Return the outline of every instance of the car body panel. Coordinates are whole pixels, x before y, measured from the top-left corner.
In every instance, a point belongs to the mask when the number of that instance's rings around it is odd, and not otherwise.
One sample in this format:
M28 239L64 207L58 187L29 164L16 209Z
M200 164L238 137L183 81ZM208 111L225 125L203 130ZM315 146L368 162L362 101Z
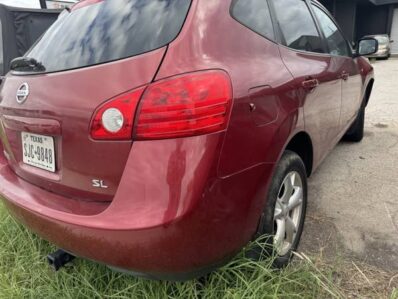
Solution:
M358 63L358 59L354 59L354 60L350 57L337 57L342 66L342 75L347 74L348 76L342 80L342 101L341 122L340 131L344 129L347 125L353 121L357 115L363 99L361 92L362 84L362 79L359 68Z
M207 183L207 172L211 170L212 154L207 144L217 145L219 136L215 135L210 137L196 137L189 140L177 142L173 140L161 141L171 151L162 156L164 160L172 160L179 143L182 148L188 145L203 143L207 150L206 155L198 155L193 163L187 160L187 175L170 185L164 176L158 176L162 184L174 186L168 193L157 188L158 181L153 180L153 172L143 170L140 178L134 179L134 193L130 188L120 192L109 206L98 206L99 203L78 201L66 212L62 199L28 183L19 178L4 163L0 173L0 191L7 200L6 203L16 217L41 236L75 255L102 262L115 267L154 274L188 272L216 262L237 252L244 242L248 242L255 231L257 223L256 214L260 207L255 205L258 201L236 199L263 197L257 186L262 183L263 175L269 175L272 171L271 165L260 165L239 174L223 179L214 179ZM151 145L143 143L137 147L143 147L151 152L146 158L153 160L152 154L158 155L162 149L157 142ZM181 172L182 167L170 162L168 171L172 172L174 167ZM179 187L189 193L188 197L179 197ZM204 186L197 185L197 176L202 177ZM59 207L49 206L53 202L58 202ZM196 170L194 183L191 173ZM128 196L122 192L130 192ZM65 211L57 211L58 207ZM199 146L198 153L203 148ZM156 190L150 191L153 186ZM159 196L153 197L156 192Z
M36 185L71 198L79 198L89 200L111 200L117 189L131 147L132 141L124 141L108 143L92 140L87 132L95 109L104 102L118 95L151 82L167 49L163 48L152 52L125 60L88 68L48 74L24 76L8 75L0 92L0 111L4 132L3 143L7 144L7 152L10 158L10 165L19 176ZM22 131L38 134L50 135L55 139L57 172L51 173L22 163L22 154L21 135ZM28 98L22 105L16 102L16 92L22 83L28 83L30 87L30 93ZM92 186L92 179L99 179L105 181L108 187L100 189Z
M235 21L231 16L224 13L229 10L230 0L220 3L201 1L197 1L195 9L197 13L186 21L186 25L177 40L171 44L156 79L168 77L176 73L192 72L196 69L205 69L220 68L226 70L231 78L234 96L234 105L229 128L225 140L220 160L218 172L222 178L254 166L260 163L274 163L278 160L279 150L273 152L275 137L284 134L282 140L286 138L299 119L297 110L299 103L295 96L295 92L289 85L293 78L280 59L278 45L268 40ZM221 35L217 34L226 27L233 31L241 37L241 41L237 42L235 35ZM260 119L258 115L269 105L273 106L271 114ZM284 132L279 131L287 117L290 123ZM254 111L250 112L250 103L256 106ZM199 41L196 36L205 36ZM253 138L253 136L263 136L260 138ZM203 23L204 18L209 22ZM235 150L238 145L240 150ZM278 144L282 147L283 143Z
M13 215L39 235L75 255L107 264L115 268L156 277L166 277L195 272L231 257L252 239L255 235L275 167L288 144L297 134L304 133L311 139L314 153L312 171L317 167L350 126L373 77L373 69L364 58L345 58L294 51L265 38L237 22L228 13L232 1L216 1L194 0L183 28L178 37L164 48L131 58L76 70L45 75L27 76L8 76L0 92L1 135L6 155L0 154L0 192ZM233 90L233 108L227 130L211 134L162 140L111 142L95 142L89 138L89 123L95 107L121 93L159 80L197 71L223 69L230 77ZM65 189L50 178L44 178L34 171L21 168L15 134L22 129L57 136L61 142L62 158L70 148L72 156L84 157L70 165L61 164L61 183L66 186L64 179L70 179L70 189ZM96 190L87 194L87 181L95 173L111 182L109 190ZM24 106L16 103L15 94L18 86L26 80L32 85L32 93ZM303 82L311 78L319 81L319 85L310 90L303 87ZM340 77L343 71L350 73L346 83ZM64 123L72 120L76 122L75 127ZM104 158L116 153L111 160ZM60 94L55 101L53 94ZM81 98L91 99L82 103Z
M335 63L333 63L334 58L329 56L313 53L308 53L292 50L285 47L280 47L281 56L285 64L295 78L295 86L301 96L301 102L304 109L305 129L311 137L314 147L314 158L313 164L318 166L323 157L324 153L327 153L339 132L339 125L341 106L341 81L338 77L338 71ZM320 85L312 90L304 90L302 86L303 81L317 79Z

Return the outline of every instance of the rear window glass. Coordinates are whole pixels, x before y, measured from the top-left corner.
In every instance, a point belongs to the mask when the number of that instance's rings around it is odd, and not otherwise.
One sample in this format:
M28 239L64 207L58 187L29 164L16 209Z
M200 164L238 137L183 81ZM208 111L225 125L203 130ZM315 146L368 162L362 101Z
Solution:
M44 67L46 72L52 72L78 68L104 63L137 55L165 46L177 36L181 29L189 9L191 0L105 0L94 4L89 4L68 12L64 11L59 18L40 40L25 56L38 60Z
M280 28L283 41L284 44L289 47L298 50L312 52L324 53L322 40L319 34L314 20L305 1L303 0L272 0L275 9L276 15Z
M267 1L263 0L253 0L249 1L245 0L235 0L232 5L231 12L232 16L238 21L252 30L258 33L263 36L268 38L272 40L274 39L274 31L270 13Z

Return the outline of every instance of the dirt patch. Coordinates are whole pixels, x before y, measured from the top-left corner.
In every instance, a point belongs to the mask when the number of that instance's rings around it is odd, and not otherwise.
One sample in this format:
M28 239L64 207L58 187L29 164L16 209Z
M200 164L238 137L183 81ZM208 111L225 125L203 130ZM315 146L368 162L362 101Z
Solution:
M331 279L342 291L346 298L367 298L371 299L382 298L398 298L398 273L393 270L398 268L397 264L391 263L397 255L398 249L393 245L380 245L380 239L384 240L386 236L381 236L370 238L361 233L358 237L366 249L366 254L358 254L347 248L344 241L332 219L324 215L312 204L308 214L302 242L299 249L298 257L304 259L311 259L318 269L326 269L333 274ZM383 258L389 256L388 260ZM397 297L391 297L392 294Z
M338 231L332 219L320 213L314 208L311 206L307 214L306 222L302 239L299 250L308 254L313 255L325 257L329 258L337 256L341 254L344 247L338 234Z
M340 265L340 270L336 273L340 279L339 284L348 298L367 298L371 299L382 298L391 298L391 293L394 296L398 295L396 291L398 287L398 276L397 276L390 272L382 270L379 268L370 266L366 264L357 262L345 262Z
M380 123L376 123L378 124L374 124L374 127L382 129L384 129L390 127L386 124Z
M368 263L376 266L379 268L391 271L396 271L398 268L398 248L397 244L389 244L385 241L387 237L382 235L380 236L373 236L365 240L366 254L363 258Z

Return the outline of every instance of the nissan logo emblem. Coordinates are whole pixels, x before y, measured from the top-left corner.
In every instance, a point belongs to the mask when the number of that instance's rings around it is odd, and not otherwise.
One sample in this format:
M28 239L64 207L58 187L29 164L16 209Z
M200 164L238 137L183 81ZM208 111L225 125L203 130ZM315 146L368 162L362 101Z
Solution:
M29 95L29 85L27 83L23 83L18 89L17 91L16 98L17 103L21 104L25 102L27 99Z

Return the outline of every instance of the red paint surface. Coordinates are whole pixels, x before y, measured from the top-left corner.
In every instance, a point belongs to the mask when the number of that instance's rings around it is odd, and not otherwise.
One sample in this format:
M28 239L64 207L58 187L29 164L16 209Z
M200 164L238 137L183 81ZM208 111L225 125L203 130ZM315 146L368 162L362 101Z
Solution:
M312 140L314 155L313 166L317 166L338 141L357 113L367 85L373 74L371 66L362 58L354 59L300 53L275 44L252 32L232 19L228 13L230 1L194 1L185 25L179 37L170 44L166 55L165 49L119 61L77 70L37 76L7 76L0 92L0 114L3 125L0 134L9 161L0 153L0 192L11 212L40 236L77 255L129 270L150 273L176 273L189 272L219 261L239 251L254 236L274 167L288 142L299 132L306 132ZM224 70L231 79L233 90L233 105L228 127L224 132L174 139L139 141L96 141L90 138L90 122L96 109L108 100L149 83L176 75L210 69ZM57 150L57 172L53 174L22 164L20 131L54 136ZM32 91L28 99L22 106L15 102L16 89L24 82L28 82ZM321 84L312 91L303 89L302 81L316 78ZM93 178L105 180L109 189L95 189L90 185ZM343 82L340 77L343 71L350 73L349 80ZM257 109L251 113L250 103L255 103Z

